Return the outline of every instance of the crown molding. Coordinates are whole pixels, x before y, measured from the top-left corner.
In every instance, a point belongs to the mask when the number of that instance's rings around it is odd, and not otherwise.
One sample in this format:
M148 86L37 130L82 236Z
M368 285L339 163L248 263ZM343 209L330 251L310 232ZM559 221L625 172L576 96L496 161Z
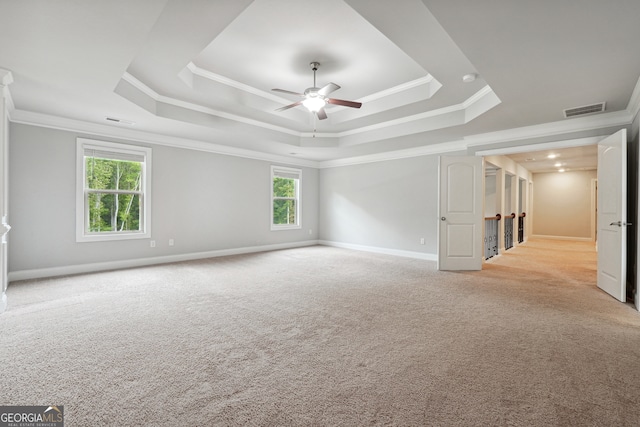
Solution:
M563 135L581 131L585 131L609 127L622 126L626 126L631 124L633 120L632 114L628 110L618 111L619 112L606 113L593 116L569 119L537 125L522 127L487 133L468 136L464 138L469 147L473 147L483 145L492 145L502 143L529 139Z
M493 90L489 85L485 85L485 86L475 93L461 104L462 109L467 109L477 103L481 101L487 96L494 94Z
M187 65L186 69L199 76L255 95L281 103L287 103L291 101L273 94L220 75L199 67L192 62ZM442 84L434 78L431 74L427 74L426 76L371 94L356 100L363 103L369 102L424 85L433 85L429 98L441 88Z
M455 152L466 151L467 147L463 140L444 143L387 152L361 156L324 161L319 162L319 169L333 168L386 161L403 159L431 155L445 154Z
M174 137L137 130L128 129L38 113L21 110L15 110L9 121L13 123L22 124L85 134L98 137L116 139L193 150L263 161L274 162L287 165L320 169L401 159L429 155L450 153L467 149L463 141L459 141L363 156L326 161L316 161L259 152L211 143L203 141Z
M242 123L267 129L295 136L300 137L301 133L290 129L247 118L213 109L196 104L161 95L159 94L129 73L124 72L122 79L136 88L155 101L211 115Z
M120 139L201 151L225 155L319 169L337 167L464 151L477 146L487 146L486 150L478 151L476 155L492 155L544 147L546 143L507 149L498 148L494 150L488 148L493 145L543 137L558 136L558 141L551 143L554 147L586 145L594 143L594 138L563 140L561 136L575 132L611 127L630 125L640 110L640 78L637 83L628 105L627 110L536 125L468 136L460 140L407 149L341 159L322 161L315 161L216 144L200 140L168 136L145 131L129 129L15 109L8 86L13 80L10 71L0 69L0 78L7 101L10 122L75 132L79 132L100 137ZM346 132L315 134L316 137L337 138L357 132L371 131L393 125L397 125L468 108L494 94L489 85L485 87L460 104L394 121ZM154 100L211 114L218 113L205 107L173 100L158 94L129 74L125 74L124 79ZM299 133L285 129L286 133L302 137L312 137L313 133ZM282 130L265 124L264 128ZM237 116L229 115L232 120ZM245 120L241 120L246 123L253 124Z
M186 68L194 74L207 79L250 93L276 102L281 103L289 103L290 101L270 93L231 79L212 72L201 68L190 62Z
M640 76L637 81L627 106L627 111L629 111L633 121L640 111Z
M15 110L9 119L13 123L17 123L73 132L77 132L105 138L112 138L138 142L187 149L263 161L274 162L304 167L318 168L318 162L310 160L260 152L212 143L204 141L184 138L180 138L137 130L127 129L106 125L21 110Z
M430 74L425 76L414 80L368 95L357 100L364 103L373 101L387 97L407 90L416 88L425 85L434 87L429 93L430 94L427 99L431 98L443 85Z
M475 152L475 156L495 156L529 152L534 151L543 151L549 149L558 149L579 147L598 144L598 142L602 140L602 137L587 137L575 139L564 140L542 143L525 145L514 147L501 148L482 150Z
M86 134L106 138L110 138L207 152L217 154L278 163L295 166L322 169L363 164L456 152L466 152L472 145L465 139L419 147L361 156L323 161L315 161L253 151L196 140L175 137L71 119L20 110L15 110L9 119L13 123L17 123ZM542 149L546 147L559 148L595 144L599 138L591 137L507 148L488 149L476 152L475 155L497 155ZM507 141L532 138L540 135L536 126L495 132L503 135L502 139L492 139L491 145ZM604 123L611 124L620 122L608 120ZM629 119L630 113L626 113L623 117ZM476 136L484 139L488 134ZM631 121L626 121L623 125L628 125Z
M15 109L15 105L12 98L11 93L8 86L14 81L11 71L4 69L0 69L0 90L5 100L5 105L9 116Z
M493 97L497 99L492 89L487 85L461 103L421 113L347 131L333 133L329 132L321 133L324 138L338 138L375 131L404 124L432 118L466 110L473 106L482 105L482 101ZM199 105L158 94L152 89L129 73L125 72L122 79L155 101L208 114L243 123L287 134L301 138L309 138L315 135L311 132L300 132L279 126L271 125L267 123L212 109ZM199 68L191 63L187 67L192 73L195 69L198 74L217 81L266 98L273 99L272 95L249 86ZM400 85L385 91L385 96L419 85L436 83L440 85L432 76L428 76L415 80L404 85ZM495 106L495 102L488 102L485 107L485 111Z
M470 106L483 99L484 97L493 93L492 89L488 86L485 87L460 104L457 104L429 111L384 122L351 130L338 133L338 137L348 136L382 129L389 127L396 126L425 119L426 119L466 110Z

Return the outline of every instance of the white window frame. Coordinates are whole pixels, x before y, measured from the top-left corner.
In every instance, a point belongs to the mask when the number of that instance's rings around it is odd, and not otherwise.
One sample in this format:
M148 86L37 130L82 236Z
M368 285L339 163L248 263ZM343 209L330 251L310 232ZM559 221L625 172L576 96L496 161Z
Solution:
M82 138L77 138L76 157L76 242L93 242L151 238L151 167L152 149L148 147L137 146ZM88 232L89 213L88 208L88 192L86 188L85 153L89 150L96 150L129 156L142 157L141 194L139 195L142 207L141 222L141 230L133 231Z
M293 168L271 165L270 194L270 222L272 231L298 229L302 228L301 190L302 184L302 170ZM273 182L275 177L293 177L297 179L296 194L293 200L295 200L296 211L295 216L296 220L296 224L274 224L273 211L275 200L281 200L281 197L275 197L273 190Z

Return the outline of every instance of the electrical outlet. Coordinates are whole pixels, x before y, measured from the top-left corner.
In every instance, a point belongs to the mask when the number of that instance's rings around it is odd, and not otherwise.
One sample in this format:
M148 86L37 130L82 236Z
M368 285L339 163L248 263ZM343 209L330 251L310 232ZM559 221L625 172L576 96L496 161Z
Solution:
M308 230L309 235L312 235L313 234L313 230L311 229Z
M421 238L420 240L420 244L423 245L425 245L425 238Z
M156 247L156 242L155 240L151 240L150 243L150 247L152 248Z
M174 239L169 239L169 243L168 241L169 246L174 246Z

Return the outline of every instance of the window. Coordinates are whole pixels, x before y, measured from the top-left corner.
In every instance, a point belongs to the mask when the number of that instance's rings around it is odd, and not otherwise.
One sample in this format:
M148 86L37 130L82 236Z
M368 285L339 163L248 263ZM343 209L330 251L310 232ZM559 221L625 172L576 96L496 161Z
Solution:
M300 205L300 187L302 170L272 166L271 173L272 190L271 229L275 230L301 228Z
M77 143L76 242L83 242L146 238L150 238L150 192L151 148L142 147L78 138Z

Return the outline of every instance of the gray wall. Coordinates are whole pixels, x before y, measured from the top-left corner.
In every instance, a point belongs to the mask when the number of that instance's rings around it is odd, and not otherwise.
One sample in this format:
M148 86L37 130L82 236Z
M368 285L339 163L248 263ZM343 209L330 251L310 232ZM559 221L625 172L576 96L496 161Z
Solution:
M592 180L597 178L597 171L580 171L560 173L539 173L533 174L535 211L533 221L533 234L537 235L582 238L591 238L592 229L596 226L590 222L592 217L591 194Z
M324 169L320 170L320 190L319 213L320 239L340 243L431 254L437 254L438 156L423 156L412 158ZM420 238L425 238L425 245L420 245Z
M12 123L10 130L9 182L10 214L9 272L163 256L318 240L318 169L302 168L302 230L270 231L270 162L184 149L153 145L152 182L152 239L156 240L157 247L151 248L148 239L107 242L75 243L75 174L76 138L80 136L94 139L144 145L120 140ZM169 238L175 239L175 246L168 247Z

